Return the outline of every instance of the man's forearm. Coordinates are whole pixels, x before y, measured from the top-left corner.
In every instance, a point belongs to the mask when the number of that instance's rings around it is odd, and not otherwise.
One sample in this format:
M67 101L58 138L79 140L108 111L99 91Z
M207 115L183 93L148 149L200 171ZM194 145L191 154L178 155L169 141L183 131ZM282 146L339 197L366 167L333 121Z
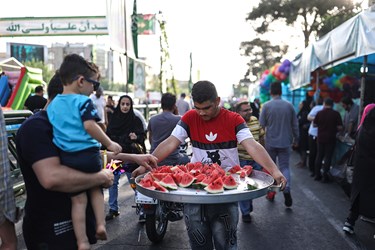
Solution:
M69 193L82 191L98 186L104 185L106 181L106 177L102 172L94 173L86 173L61 165L58 157L51 157L46 159L41 160L33 164L33 169L40 183L45 189L53 191L65 192Z

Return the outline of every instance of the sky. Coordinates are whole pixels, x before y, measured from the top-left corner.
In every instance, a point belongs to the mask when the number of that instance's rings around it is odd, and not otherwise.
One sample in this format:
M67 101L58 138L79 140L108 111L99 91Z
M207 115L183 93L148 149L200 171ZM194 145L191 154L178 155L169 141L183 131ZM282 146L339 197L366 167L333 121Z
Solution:
M173 73L178 80L189 80L189 54L192 53L193 61L193 81L198 80L198 69L200 79L212 81L217 87L220 95L227 96L231 91L232 85L242 79L246 71L246 59L240 56L239 47L242 41L251 40L255 37L250 25L245 22L245 17L257 0L191 0L187 1L177 0L137 0L138 13L147 14L157 13L162 11L166 24ZM1 17L18 17L33 16L37 17L50 16L93 16L106 14L106 0L66 0L62 1L52 0L12 0L12 6L23 6L18 8L13 7L1 12ZM101 44L109 47L109 36L87 37L78 37L0 38L0 52L6 52L5 42L15 42L34 43L48 45L55 42L66 43L80 42ZM159 35L143 35L138 37L139 57L147 57L147 61L153 68L158 73L160 61Z
M232 85L242 79L247 69L246 63L248 59L240 55L239 46L242 41L249 41L255 39L255 34L250 24L245 21L247 13L251 12L253 6L258 4L259 0L137 0L138 13L151 14L162 11L166 24L166 28L170 50L171 61L175 78L179 80L188 80L190 67L189 54L192 53L193 61L193 82L199 79L212 81L217 87L219 94L223 97L231 95ZM1 17L18 17L33 16L37 17L50 16L98 16L106 14L106 0L12 0L12 6L23 6L21 7L9 7L2 11ZM79 42L99 44L109 49L109 36L92 37L76 36L58 37L0 38L0 52L6 52L5 42L14 42L33 43L47 45L57 42L64 43L68 42L72 43ZM138 37L139 57L147 57L147 62L153 69L153 73L158 74L160 62L159 34L155 35L143 35ZM286 29L282 25L283 29L276 34L272 34L272 40L275 44L286 42L289 46L289 53L284 59L292 60L294 56L303 51L303 41L302 34L292 28Z

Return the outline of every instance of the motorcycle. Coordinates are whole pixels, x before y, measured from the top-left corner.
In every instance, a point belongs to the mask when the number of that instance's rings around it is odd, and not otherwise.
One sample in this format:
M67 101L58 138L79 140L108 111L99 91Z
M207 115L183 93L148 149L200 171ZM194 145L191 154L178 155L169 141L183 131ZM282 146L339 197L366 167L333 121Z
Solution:
M143 211L145 218L145 223L146 233L149 240L155 243L162 241L165 235L167 228L169 222L174 222L183 219L183 203L179 203L159 200L154 198L149 197L140 193L136 189L135 179L131 177L130 184L135 192L135 203L136 213L139 214Z

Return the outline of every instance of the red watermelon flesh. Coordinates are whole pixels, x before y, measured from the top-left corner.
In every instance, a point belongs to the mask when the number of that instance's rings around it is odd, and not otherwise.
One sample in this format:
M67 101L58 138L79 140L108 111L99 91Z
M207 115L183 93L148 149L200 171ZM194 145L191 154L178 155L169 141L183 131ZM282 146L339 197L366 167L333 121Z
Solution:
M233 177L234 176L228 175L223 178L223 185L225 189L236 189L238 186L238 184Z
M155 187L153 186L153 182L149 180L144 180L142 179L139 184L141 186L144 188L146 188L151 190L155 190Z
M182 177L179 183L177 184L181 187L187 187L189 186L194 182L195 178L195 177L188 173L184 173L183 175L182 173Z
M184 173L185 172L179 172L172 175L172 176L174 180L177 185L181 182L182 177Z
M170 175L169 175L165 177L158 183L161 185L165 187L170 189L174 189L176 190L178 188L177 185L174 180L172 176Z
M154 189L162 192L168 192L168 191L165 187L161 186L158 182L153 182L153 186L156 188Z
M222 178L220 177L216 179L212 182L206 187L204 189L209 193L220 193L224 192L223 183Z
M242 168L246 171L246 175L249 176L251 175L253 168L251 165L246 165Z
M195 165L194 163L188 163L185 165L188 171L189 171L193 169L194 169Z
M207 175L206 178L201 181L200 184L206 186L210 184L212 182L220 176L217 175Z
M194 177L196 178L195 182L198 183L202 181L202 180L206 178L206 175L204 174L200 174Z
M157 173L152 172L151 175L156 181L160 181L165 177L171 174L169 173L159 173L155 172Z
M230 169L227 171L230 172L232 174L236 173L242 169L239 165L236 165L234 166Z

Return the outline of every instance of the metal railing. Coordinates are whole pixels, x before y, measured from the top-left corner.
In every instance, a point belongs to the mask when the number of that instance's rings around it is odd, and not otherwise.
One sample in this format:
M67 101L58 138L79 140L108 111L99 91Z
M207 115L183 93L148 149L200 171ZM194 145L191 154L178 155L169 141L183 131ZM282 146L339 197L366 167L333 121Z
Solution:
M6 131L8 135L8 156L10 164L11 173L11 177L13 182L13 189L16 197L23 195L25 192L25 186L20 168L18 162L18 158L17 154L15 141L17 130L26 119L33 114L31 111L25 110L4 110L4 115L6 127Z

